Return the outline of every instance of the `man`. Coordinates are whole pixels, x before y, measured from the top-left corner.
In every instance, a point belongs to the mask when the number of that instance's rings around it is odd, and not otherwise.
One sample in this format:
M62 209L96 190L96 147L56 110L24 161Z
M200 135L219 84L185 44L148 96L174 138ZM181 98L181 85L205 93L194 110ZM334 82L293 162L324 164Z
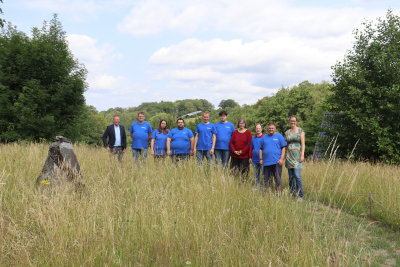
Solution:
M281 187L281 181L282 167L285 154L285 148L287 144L284 138L281 134L276 132L276 126L272 121L268 125L268 135L264 135L261 145L259 153L260 160L260 164L263 165L263 171L264 181L267 187L269 187L269 180L271 175L274 176L276 190L279 194Z
M120 125L119 126L120 121L120 117L118 115L114 115L113 120L113 124L107 127L102 137L104 146L110 153L114 155L118 155L118 160L121 162L123 158L123 155L126 151L127 144L126 141L126 135L124 126ZM108 142L107 140L108 137Z
M203 123L198 124L195 131L196 135L195 134L194 147L194 152L197 158L197 162L200 166L205 156L209 164L211 164L216 140L216 130L214 124L209 122L210 115L207 111L203 113Z
M227 121L227 117L228 113L223 109L219 114L220 118L220 122L215 124L216 131L216 135L215 150L214 150L216 162L219 165L222 161L223 168L227 168L230 156L230 149L229 145L231 137L235 129L234 125L231 122Z
M184 121L181 117L177 121L177 127L173 129L168 133L167 142L167 155L172 156L172 160L175 162L181 160L185 160L189 159L190 155L194 155L194 137L192 131L189 129L184 127Z
M147 157L148 143L151 137L152 132L152 128L150 124L149 123L145 121L145 116L143 112L139 112L138 114L137 121L133 123L132 124L129 130L130 131L130 135L132 138L132 154L135 162L137 162L139 155L141 156L145 163Z

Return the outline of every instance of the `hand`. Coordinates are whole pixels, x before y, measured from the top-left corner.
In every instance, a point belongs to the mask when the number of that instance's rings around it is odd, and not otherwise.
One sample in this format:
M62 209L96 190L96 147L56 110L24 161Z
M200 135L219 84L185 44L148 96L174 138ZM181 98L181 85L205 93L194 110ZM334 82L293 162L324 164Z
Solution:
M126 149L122 149L124 150L121 152L125 153L126 151Z
M210 151L210 155L214 155L214 150L213 147Z
M252 159L250 157L249 159L249 164L253 163L252 162Z
M259 164L262 165L263 165L263 161L264 160L260 159Z
M237 155L240 155L240 151L235 151L233 152Z
M304 157L303 154L300 158L300 163L304 162Z
M283 165L283 160L281 159L278 161L278 165L281 166Z
M109 149L111 148L107 146L106 149L109 153L111 149Z
M196 150L197 149L193 149L192 151L191 149L190 155L193 156L195 154Z
M168 150L167 153L168 156L171 156L172 154L170 150Z
M154 150L151 150L151 155L154 155Z
M242 150L240 150L238 155L241 155L242 154Z

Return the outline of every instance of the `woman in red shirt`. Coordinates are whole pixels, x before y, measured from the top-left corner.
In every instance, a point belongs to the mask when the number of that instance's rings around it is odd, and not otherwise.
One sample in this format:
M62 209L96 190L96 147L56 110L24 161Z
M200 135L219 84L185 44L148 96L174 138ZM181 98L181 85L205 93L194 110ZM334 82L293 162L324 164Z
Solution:
M233 132L230 142L231 158L231 170L242 175L245 179L247 177L249 170L249 154L252 135L250 130L246 129L246 123L244 119L240 119L237 126L239 128Z

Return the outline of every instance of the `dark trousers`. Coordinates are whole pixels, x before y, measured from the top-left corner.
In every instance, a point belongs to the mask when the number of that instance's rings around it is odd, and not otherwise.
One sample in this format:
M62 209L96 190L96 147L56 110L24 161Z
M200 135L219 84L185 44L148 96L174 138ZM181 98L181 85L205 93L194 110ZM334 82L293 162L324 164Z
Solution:
M190 154L172 154L171 158L174 163L184 160L189 160L190 158Z
M273 164L275 165L263 166L263 170L264 182L267 188L270 184L270 177L273 176L274 178L275 183L275 187L277 191L280 190L281 186L281 182L282 166L281 166L278 164Z
M248 158L242 159L231 157L231 162L230 166L232 171L237 174L243 176L241 177L246 179L248 175L249 171L249 160Z
M117 147L112 147L110 150L111 155L118 155L118 160L121 162L123 159L123 148L120 146L115 146Z

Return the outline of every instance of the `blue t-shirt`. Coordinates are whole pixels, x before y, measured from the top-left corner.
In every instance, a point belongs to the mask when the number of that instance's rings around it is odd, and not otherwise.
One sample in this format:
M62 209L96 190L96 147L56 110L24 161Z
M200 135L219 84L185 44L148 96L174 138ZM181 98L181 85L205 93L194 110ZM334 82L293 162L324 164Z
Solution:
M214 124L209 122L208 124L201 123L197 125L195 132L196 133L198 134L197 149L198 150L210 150L212 147L212 138L213 134L216 134L216 129L214 125Z
M135 149L147 149L148 147L148 140L149 134L153 133L152 132L152 128L151 125L147 122L145 121L141 124L137 121L133 123L132 124L129 130L132 134L133 132L132 139L132 148Z
M166 141L168 136L169 130L167 129L168 134L164 134L164 132L159 133L159 129L155 129L152 134L151 138L154 139L154 153L157 155L162 155L162 156L166 155Z
M255 163L259 163L260 161L259 155L259 151L261 146L262 141L263 143L263 139L264 138L260 137L253 136L252 138L250 147L253 149L252 152L252 162Z
M171 148L172 154L189 154L191 150L191 145L190 138L193 138L193 134L191 130L187 128L184 127L184 128L180 130L177 128L172 129L168 134L168 138L171 138Z
M279 133L275 133L275 134L271 136L267 134L262 138L263 140L260 147L263 151L263 166L268 166L277 164L281 156L281 149L286 146L287 146L287 144L283 136Z
M226 123L219 122L215 124L216 132L216 140L215 149L230 150L229 144L232 135L235 130L234 126L231 122L227 121Z

